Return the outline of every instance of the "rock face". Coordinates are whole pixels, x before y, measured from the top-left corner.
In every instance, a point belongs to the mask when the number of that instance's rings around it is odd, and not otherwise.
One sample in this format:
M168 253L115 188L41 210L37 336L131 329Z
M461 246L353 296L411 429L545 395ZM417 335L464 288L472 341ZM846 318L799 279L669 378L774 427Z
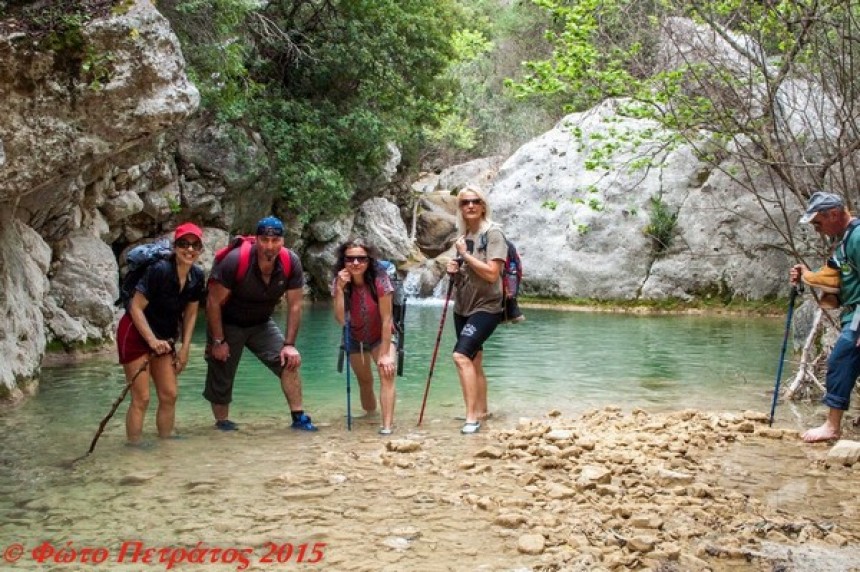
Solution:
M0 132L6 157L0 188L0 201L5 202L41 194L84 166L164 131L193 112L199 101L198 91L187 80L179 45L166 20L145 0L133 3L126 13L106 19L94 20L82 30L87 48L94 53L112 55L111 60L103 62L97 78L82 73L70 68L64 85L55 70L64 63L62 53L35 50L25 35L2 39L3 64L0 79L0 94L5 110Z
M0 388L0 397L13 401L19 400L30 385L29 381L38 367L46 346L46 340L43 311L40 302L44 298L49 286L47 276L51 255L50 249L43 239L33 230L10 216L5 210L0 210L0 315L4 316L0 338Z
M51 282L51 290L46 300L46 315L50 329L56 338L82 344L92 339L101 339L113 327L115 310L113 304L119 295L116 278L118 271L116 260L109 246L99 238L78 230L62 241L55 263L56 269Z
M91 55L86 67L66 50L50 51L20 32L0 37L0 96L4 112L0 118L0 237L0 315L4 316L0 346L4 358L0 364L0 394L17 398L37 372L48 340L57 340L69 345L112 339L117 270L116 257L108 245L124 233L128 242L142 238L145 233L123 226L136 217L160 216L177 200L174 171L157 159L141 165L131 158L164 145L170 127L190 116L198 108L199 92L188 82L178 41L166 21L147 0L126 3L125 12L89 21L81 30L85 53ZM142 190L153 190L152 196L138 194Z
M553 130L526 144L502 165L497 179L487 193L497 221L502 223L508 237L517 244L527 275L523 284L526 291L548 295L610 299L663 299L671 297L686 299L717 294L756 300L783 293L790 260L773 246L780 243L777 233L749 221L762 221L764 214L753 198L718 172L709 172L684 145L660 156L660 168L640 170L625 167L648 152L647 143L619 147L605 168L590 168L594 148L614 133L624 133L634 139L646 133L659 134L660 127L654 122L618 116L617 107L621 102L611 100L590 111L566 116ZM656 200L678 216L670 247L657 254L646 231Z

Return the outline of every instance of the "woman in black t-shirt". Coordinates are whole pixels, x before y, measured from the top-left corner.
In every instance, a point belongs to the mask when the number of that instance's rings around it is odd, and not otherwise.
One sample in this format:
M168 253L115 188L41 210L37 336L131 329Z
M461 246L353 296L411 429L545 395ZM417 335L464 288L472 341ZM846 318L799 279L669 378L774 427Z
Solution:
M176 228L174 235L173 252L169 258L156 262L149 266L137 285L126 312L120 321L117 332L117 345L120 362L123 366L127 382L131 384L132 401L126 416L126 432L129 443L138 443L141 438L144 418L150 399L150 375L155 385L159 403L155 419L159 437L166 438L172 436L175 420L175 407L177 396L177 376L184 368L189 358L190 342L200 302L205 296L204 270L194 264L203 250L202 229L191 223L185 223ZM174 344L181 341L180 349L176 353Z

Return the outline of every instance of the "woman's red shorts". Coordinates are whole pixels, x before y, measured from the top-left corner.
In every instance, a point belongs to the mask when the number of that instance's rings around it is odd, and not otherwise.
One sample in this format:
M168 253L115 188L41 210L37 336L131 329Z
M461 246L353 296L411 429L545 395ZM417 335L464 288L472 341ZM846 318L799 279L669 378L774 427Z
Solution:
M150 348L142 336L135 327L128 313L124 313L118 325L116 338L119 361L120 364L130 363L140 357L146 355L150 352Z

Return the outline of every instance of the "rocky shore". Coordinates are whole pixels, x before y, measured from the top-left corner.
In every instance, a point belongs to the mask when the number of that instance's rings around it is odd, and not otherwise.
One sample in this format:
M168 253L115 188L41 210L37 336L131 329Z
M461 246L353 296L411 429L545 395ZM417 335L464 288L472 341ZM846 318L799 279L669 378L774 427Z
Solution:
M550 415L544 420L520 420L516 428L486 432L462 458L448 458L420 438L392 439L382 455L382 463L406 475L427 473L455 480L459 486L444 493L449 503L471 507L476 529L502 538L513 562L523 562L522 555L532 556L532 570L857 570L860 563L860 501L855 493L860 482L858 442L848 456L836 457L828 446L804 447L798 443L796 431L769 427L763 413L721 414L689 410L660 415L637 409L625 415L618 407L608 407L573 420ZM819 499L811 492L834 486ZM402 538L404 550L410 545L410 538ZM808 493L799 488L814 483Z
M184 431L184 439L158 441L143 449L123 446L121 426L106 435L95 454L72 466L29 465L68 455L77 436L29 461L24 451L14 469L28 485L7 480L0 508L10 516L0 527L3 538L32 550L48 542L58 551L70 542L79 553L82 547L103 547L112 571L141 571L141 562L119 559L128 543L177 553L246 555L245 567L216 560L178 562L172 570L273 570L272 555L278 554L277 566L314 568L306 559L314 552L318 569L372 572L431 571L481 572L658 570L662 572L731 571L851 572L860 567L860 438L852 426L840 445L803 445L794 427L769 427L765 413L685 410L658 413L608 406L566 419L554 411L539 418L515 419L500 411L475 435L463 436L450 412L438 407L416 428L402 411L392 439L378 436L378 418L356 418L350 432L340 422L322 425L318 433L302 434L285 429L281 417L244 423L240 432L220 433L207 424Z

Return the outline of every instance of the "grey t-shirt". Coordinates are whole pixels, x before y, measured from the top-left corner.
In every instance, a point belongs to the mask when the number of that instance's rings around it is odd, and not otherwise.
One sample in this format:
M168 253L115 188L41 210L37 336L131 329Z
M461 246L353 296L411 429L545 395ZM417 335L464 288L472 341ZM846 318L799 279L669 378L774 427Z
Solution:
M468 316L480 311L492 313L498 313L502 311L502 299L503 295L500 275L494 282L490 283L479 277L465 261L460 267L459 278L456 284L455 303L455 312L461 315ZM467 241L474 241L473 254L482 261L499 260L504 264L507 254L507 244L504 236L499 228L493 227L483 233L465 235ZM483 239L480 234L486 234Z

